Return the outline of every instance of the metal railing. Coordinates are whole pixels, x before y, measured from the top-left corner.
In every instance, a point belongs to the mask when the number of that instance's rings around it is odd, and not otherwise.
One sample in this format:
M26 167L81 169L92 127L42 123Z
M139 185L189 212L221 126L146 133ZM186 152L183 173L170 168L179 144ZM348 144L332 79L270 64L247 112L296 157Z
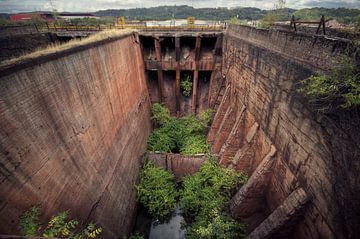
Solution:
M70 25L66 26L46 25L47 26L37 27L38 30L43 32L50 31L97 31L115 29L135 29L149 31L155 30L176 31L180 30L187 31L221 31L225 29L225 25L191 25L169 26L157 26L135 25L109 25L87 26L76 26Z

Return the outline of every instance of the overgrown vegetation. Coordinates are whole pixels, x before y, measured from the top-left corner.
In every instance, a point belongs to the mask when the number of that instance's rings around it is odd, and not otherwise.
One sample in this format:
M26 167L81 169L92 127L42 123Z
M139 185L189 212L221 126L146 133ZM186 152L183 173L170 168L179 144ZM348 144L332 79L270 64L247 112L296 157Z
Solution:
M135 234L130 236L129 239L144 239L144 236L140 235L142 234L137 233Z
M181 79L180 85L182 92L184 96L189 97L191 95L193 84L190 76L186 74L183 79Z
M147 161L143 167L140 173L140 181L136 188L137 194L137 198L138 202L142 203L147 210L151 215L159 217L163 217L167 216L175 209L176 205L177 192L173 174L161 168L155 166L153 162Z
M245 174L236 172L233 170L220 167L214 159L210 157L202 166L200 171L190 176L185 177L183 181L183 188L180 192L180 206L185 216L190 219L190 223L187 229L187 238L191 239L200 238L244 238L244 225L238 223L228 215L224 209L227 203L238 187L246 182L247 178Z
M40 222L40 206L33 206L21 216L20 221L20 228L23 236L29 236L55 237L59 238L80 239L91 238L95 238L101 234L102 228L97 226L92 223L88 224L83 230L76 228L79 223L77 220L70 220L68 211L58 213L57 215L52 216L46 227L43 227Z
M210 109L202 113L198 119L195 115L191 115L179 118L171 117L169 111L165 107L157 103L152 106L152 119L155 124L161 127L154 130L150 136L148 142L148 150L153 151L158 151L170 153L171 152L179 152L185 155L204 153L208 153L209 146L206 142L205 133L211 122L212 116L214 111Z
M268 28L276 22L274 21L287 20L288 20L290 16L288 13L288 9L286 7L285 9L286 1L287 0L277 0L277 1L274 5L272 10L267 11L267 12L263 18L261 19L260 24L259 26L262 28Z
M360 105L360 69L349 57L344 57L339 61L338 61L332 70L329 75L314 75L307 78L302 81L302 87L298 90L308 98L310 103L319 111L328 112L336 108L348 108L355 107Z

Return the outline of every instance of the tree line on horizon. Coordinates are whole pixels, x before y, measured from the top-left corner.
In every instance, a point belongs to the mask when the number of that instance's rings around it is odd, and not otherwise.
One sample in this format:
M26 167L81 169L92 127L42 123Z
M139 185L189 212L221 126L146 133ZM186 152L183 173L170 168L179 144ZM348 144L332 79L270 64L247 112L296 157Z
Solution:
M194 8L190 6L184 5L182 6L163 6L147 8L119 9L111 9L98 11L94 13L99 17L110 16L123 16L129 20L162 20L174 18L177 19L183 19L193 15L196 19L211 20L228 20L235 16L239 19L254 20L260 20L270 12L278 11L276 10L262 10L258 8L246 7L230 8L232 9L224 8ZM292 15L299 19L309 20L310 19L319 19L323 15L327 18L333 18L342 23L351 23L356 22L357 17L360 17L360 9L355 9L339 8L335 9L323 8L307 8L298 10L289 8L281 9L280 20L290 20Z
M290 20L293 14L297 19L308 20L315 20L320 19L323 14L326 19L335 19L341 23L350 24L352 23L359 24L360 18L360 9L355 9L339 8L335 9L323 8L307 8L298 10L284 7L277 8L270 10L262 10L258 8L247 7L227 8L195 8L185 5L181 6L162 6L146 8L120 9L113 9L101 10L93 13L97 16L102 18L98 21L103 22L105 18L107 22L114 22L115 17L120 16L124 16L126 20L165 20L174 18L177 19L184 19L191 16L201 20L209 20L224 21L236 18L240 20L260 20L274 14L277 16L277 20L285 21L286 20ZM6 22L10 23L9 18L10 14L0 13L0 26L6 24ZM5 24L1 24L2 20Z

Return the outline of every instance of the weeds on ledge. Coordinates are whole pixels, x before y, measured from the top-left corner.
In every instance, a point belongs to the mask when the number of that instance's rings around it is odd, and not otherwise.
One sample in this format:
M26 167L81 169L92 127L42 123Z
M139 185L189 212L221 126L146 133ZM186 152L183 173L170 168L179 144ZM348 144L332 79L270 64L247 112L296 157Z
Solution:
M348 58L344 57L338 62L332 70L329 75L314 75L301 81L302 85L298 91L302 93L307 97L309 101L318 111L327 112L337 108L350 108L360 106L360 68Z
M97 226L92 223L88 224L83 230L79 232L79 229L76 228L79 222L75 220L69 220L68 218L69 214L68 211L61 212L56 215L52 216L46 227L43 227L40 222L40 206L33 206L21 216L20 221L20 227L22 235L36 237L34 236L51 237L77 239L95 238L101 234L102 228Z
M173 152L179 152L184 155L189 155L203 153L207 153L209 150L209 146L206 142L205 133L211 122L214 111L210 109L203 112L199 118L193 115L191 115L179 118L171 117L168 109L158 103L155 103L152 108L152 119L156 126L160 126L160 128L155 129L150 136L148 142L148 150L153 151L159 151L168 153Z

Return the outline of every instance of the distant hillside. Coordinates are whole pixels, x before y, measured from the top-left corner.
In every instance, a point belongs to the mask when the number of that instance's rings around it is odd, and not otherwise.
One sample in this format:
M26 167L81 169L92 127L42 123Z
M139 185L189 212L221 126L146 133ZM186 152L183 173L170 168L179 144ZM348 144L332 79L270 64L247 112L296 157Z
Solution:
M244 19L254 20L259 19L266 14L266 11L256 8L237 8L233 9L221 8L201 8L197 9L189 6L164 6L148 8L124 9L112 9L95 12L97 16L123 16L127 19L134 20L132 19L147 20L151 19L162 20L172 18L186 18L190 16L194 16L198 19L227 20L234 16L238 16L239 18Z
M186 18L190 16L194 16L198 19L221 20L228 20L237 15L239 19L258 20L265 16L270 11L263 10L256 8L236 8L232 9L222 8L195 8L184 5L182 6L163 6L148 8L124 9L110 9L96 12L96 16L125 16L126 19L135 20L133 19L144 20L152 19L157 20L161 20L173 18ZM336 9L316 8L312 8L308 9L303 9L299 10L289 9L282 10L281 19L279 20L289 20L293 13L297 18L306 19L320 19L321 15L325 15L326 18L334 18L341 22L346 23L355 22L356 17L360 15L360 9L350 9L340 8Z
M350 24L348 23L353 23L357 17L360 17L360 9L352 9L340 8L336 9L318 8L312 8L310 9L303 9L295 11L294 14L297 18L306 19L318 19L322 16L320 15L325 15L326 18L333 18L339 21L340 22Z

